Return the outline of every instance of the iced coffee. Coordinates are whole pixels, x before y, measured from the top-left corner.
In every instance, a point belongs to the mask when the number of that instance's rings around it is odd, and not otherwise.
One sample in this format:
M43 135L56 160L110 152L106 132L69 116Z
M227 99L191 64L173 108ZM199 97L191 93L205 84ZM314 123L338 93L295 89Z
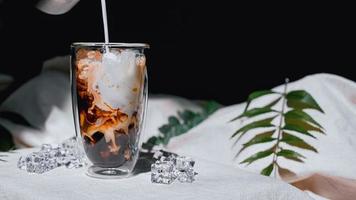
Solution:
M89 173L104 175L124 175L131 172L137 160L140 134L142 130L142 126L145 107L146 98L145 82L146 84L146 72L145 57L142 51L148 46L143 44L113 44L109 45L101 44L80 44L73 44L72 51L72 63L73 101L77 125L77 133L80 137L87 157L92 163Z

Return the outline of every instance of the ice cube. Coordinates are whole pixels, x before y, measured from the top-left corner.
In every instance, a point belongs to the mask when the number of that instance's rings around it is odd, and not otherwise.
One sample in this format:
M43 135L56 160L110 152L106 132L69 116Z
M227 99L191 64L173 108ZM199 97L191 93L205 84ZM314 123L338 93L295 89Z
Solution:
M156 151L153 156L153 158L159 160L161 156L162 157L163 156L163 152L159 151Z
M159 183L168 184L172 183L176 179L183 183L191 183L194 181L197 174L194 170L195 161L191 157L179 156L175 154L171 154L167 157L163 156L159 153L155 156L160 158L151 166L151 181L154 183Z
M174 172L173 174L174 168L172 162L162 161L156 161L155 163L151 165L151 182L154 183L168 184L172 183L175 179Z
M41 147L41 151L48 151L53 147L49 144L42 144Z
M179 170L187 170L193 168L195 163L192 158L183 156L179 156L175 158L175 167Z
M78 148L77 143L74 137L66 140L58 146L54 147L48 144L41 145L41 151L31 153L26 156L19 158L17 165L19 169L25 170L30 173L35 173L40 174L61 166L65 166L68 168L77 168L82 167L85 163L83 158L84 154L82 150Z
M21 156L18 161L17 166L19 169L25 170L26 168L26 162L25 157Z
M186 170L175 170L175 175L177 180L183 183L192 183L195 179L195 175L196 177L197 173L193 171L195 170L192 168L190 168Z
M35 153L30 153L30 154L26 156L25 161L26 171L30 173L36 173L40 174L46 172L44 171L48 171L47 166L44 160L44 154L40 154L39 152L33 152Z

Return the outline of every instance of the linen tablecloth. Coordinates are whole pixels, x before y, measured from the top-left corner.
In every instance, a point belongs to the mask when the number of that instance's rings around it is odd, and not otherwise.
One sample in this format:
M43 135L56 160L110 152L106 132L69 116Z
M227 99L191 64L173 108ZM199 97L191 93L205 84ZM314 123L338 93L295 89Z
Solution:
M118 200L168 199L172 200L179 199L203 199L207 200L226 199L237 199L292 200L310 199L307 194L283 182L270 178L247 172L232 166L219 164L197 158L195 168L198 174L194 183L181 183L177 181L169 185L155 184L151 183L150 177L150 173L142 173L126 179L107 180L97 179L86 176L83 169L68 169L61 167L40 175L36 174L28 174L27 172L17 169L16 164L19 156L29 153L38 149L26 149L7 154L9 157L3 158L9 162L0 162L0 200L47 200L52 199L57 200L69 200L73 199L78 200L95 200L102 199L109 200L113 199Z

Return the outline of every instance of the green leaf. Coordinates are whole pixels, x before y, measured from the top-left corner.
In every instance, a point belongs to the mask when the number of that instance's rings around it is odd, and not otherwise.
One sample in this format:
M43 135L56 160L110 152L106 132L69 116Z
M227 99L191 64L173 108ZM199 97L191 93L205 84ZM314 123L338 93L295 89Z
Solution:
M232 138L241 133L240 137L238 139L244 134L248 131L255 128L269 127L273 127L275 126L271 123L272 121L277 115L276 116L261 120L253 122L244 126L236 131L231 137Z
M244 144L243 145L244 147L248 147L254 144L263 143L275 140L277 138L272 138L272 136L275 131L276 130L271 130L273 131L270 131L258 134L254 136L251 140Z
M273 152L273 150L271 149L267 149L269 150L261 151L247 158L241 162L240 163L240 164L247 163L248 165L257 160L268 156L272 154Z
M304 149L313 151L317 153L318 151L312 146L307 143L303 140L298 137L295 136L287 133L285 132L283 132L281 142L284 142L292 146L298 147Z
M234 121L243 117L252 117L257 115L266 113L271 112L279 112L270 108L274 106L274 105L280 101L281 97L278 98L270 103L264 106L259 108L255 108L248 110L244 109L246 110L240 115L231 120L230 121L230 122Z
M295 131L309 136L313 138L317 138L314 136L302 127L296 126L292 124L287 124L281 129L286 130Z
M149 138L146 142L142 144L142 148L151 151L154 146L160 144L161 142L159 138L160 137L153 136Z
M262 107L260 108L255 108L248 110L237 117L231 120L232 121L234 121L243 117L250 117L248 118L252 117L262 114L272 112L278 112L274 110L273 110L269 107Z
M178 117L172 116L168 117L168 123L161 126L159 129L160 135L152 137L146 142L142 144L142 148L151 151L154 146L161 144L165 145L168 144L171 138L185 133L203 121L211 114L221 107L221 105L214 101L205 101L201 102L202 112L199 113L188 110L184 110L183 112L178 112Z
M276 130L271 130L273 131L270 131L262 133L256 135L250 140L247 143L243 144L243 146L236 155L235 157L237 157L243 150L252 145L256 144L269 142L275 140L276 140L276 138L272 138L272 136L275 131Z
M274 165L272 162L271 164L266 167L267 168L262 169L262 171L260 173L261 175L270 176L271 172L273 171Z
M192 112L194 111L189 110L185 110L182 112L178 112L178 116L182 119L184 123L186 123L193 119L195 118L193 117L195 117L199 114Z
M292 150L284 149L283 149L277 153L277 156L281 156L286 158L292 160L300 162L305 162L299 158L305 158L304 156Z
M285 118L285 121L286 125L291 125L296 126L303 129L307 131L315 131L321 133L325 133L320 128L313 126L310 124L302 120L290 118Z
M257 98L265 95L277 93L271 90L259 90L261 91L256 91L252 93L248 96L248 101L251 101Z
M179 125L180 123L177 117L172 116L171 115L168 119L169 124L172 125Z
M201 104L203 111L204 116L207 116L213 113L217 110L222 107L218 102L214 101L203 101Z
M297 91L293 91L289 92L286 96L287 102L288 107L289 107L301 110L304 109L308 108L317 110L323 113L325 112L320 108L320 107L318 104L311 95L307 92L303 90L295 90Z
M314 120L311 116L302 110L298 110L292 109L294 110L291 110L284 114L285 118L288 119L296 119L303 120L310 123L315 125L316 126L320 128L323 128L319 123Z
M164 145L167 145L170 139L178 134L177 133L177 132L175 127L172 127L164 136L162 142Z
M245 106L244 113L248 108L248 107L252 100L256 99L257 98L265 95L277 93L270 90L262 90L260 91L256 91L252 93L248 96L246 107Z
M161 125L163 126L159 127L159 131L164 134L170 133L168 132L170 131L172 126L168 124L164 124L166 125Z
M281 99L281 97L278 98L270 103L264 106L265 107L270 107L270 108L277 104Z
M304 156L295 151L288 149L283 149L279 146L280 142L303 149L317 152L316 148L315 148L294 134L288 133L291 131L309 136L315 138L313 131L324 133L323 127L302 109L313 109L325 113L312 96L307 92L303 90L292 91L287 93L280 93L269 90L253 92L248 98L246 106L243 113L232 120L231 121L245 117L249 118L261 115L267 113L275 112L281 114L278 110L272 108L283 99L290 111L282 113L282 122L283 127L278 126L278 130L282 132L282 138L274 138L273 135L276 130L266 131L262 131L262 133L256 134L249 141L244 144L237 154L236 157L244 150L249 147L256 144L270 142L278 139L278 142L268 150L256 152L243 160L241 163L250 164L255 161L264 158L273 154L279 157L283 157L287 159L299 162L304 162ZM243 126L236 131L230 138L238 137L235 143L249 131L256 128L277 127L271 123L276 116L273 117L256 121ZM295 173L287 169L280 167L277 162L273 162L261 170L261 174L269 176L274 170L278 170L278 173L284 178L291 178L295 177ZM248 109L253 100L266 95L272 94L274 93L279 94L279 96L271 102L262 107L256 108ZM287 78L284 90L286 92L288 80Z

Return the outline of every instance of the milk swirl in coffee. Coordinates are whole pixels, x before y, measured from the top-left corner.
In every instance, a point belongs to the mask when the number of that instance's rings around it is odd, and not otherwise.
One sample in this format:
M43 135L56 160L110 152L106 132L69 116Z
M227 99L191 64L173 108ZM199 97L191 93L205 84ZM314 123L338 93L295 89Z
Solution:
M104 47L101 51L83 47L77 49L75 62L77 86L77 98L79 117L80 132L83 139L84 147L88 157L95 165L105 167L116 167L121 165L126 161L130 161L133 153L137 150L132 148L137 141L137 135L139 131L140 107L142 103L143 84L145 73L145 57L137 51L133 49L117 48L110 48L110 52L105 52Z

